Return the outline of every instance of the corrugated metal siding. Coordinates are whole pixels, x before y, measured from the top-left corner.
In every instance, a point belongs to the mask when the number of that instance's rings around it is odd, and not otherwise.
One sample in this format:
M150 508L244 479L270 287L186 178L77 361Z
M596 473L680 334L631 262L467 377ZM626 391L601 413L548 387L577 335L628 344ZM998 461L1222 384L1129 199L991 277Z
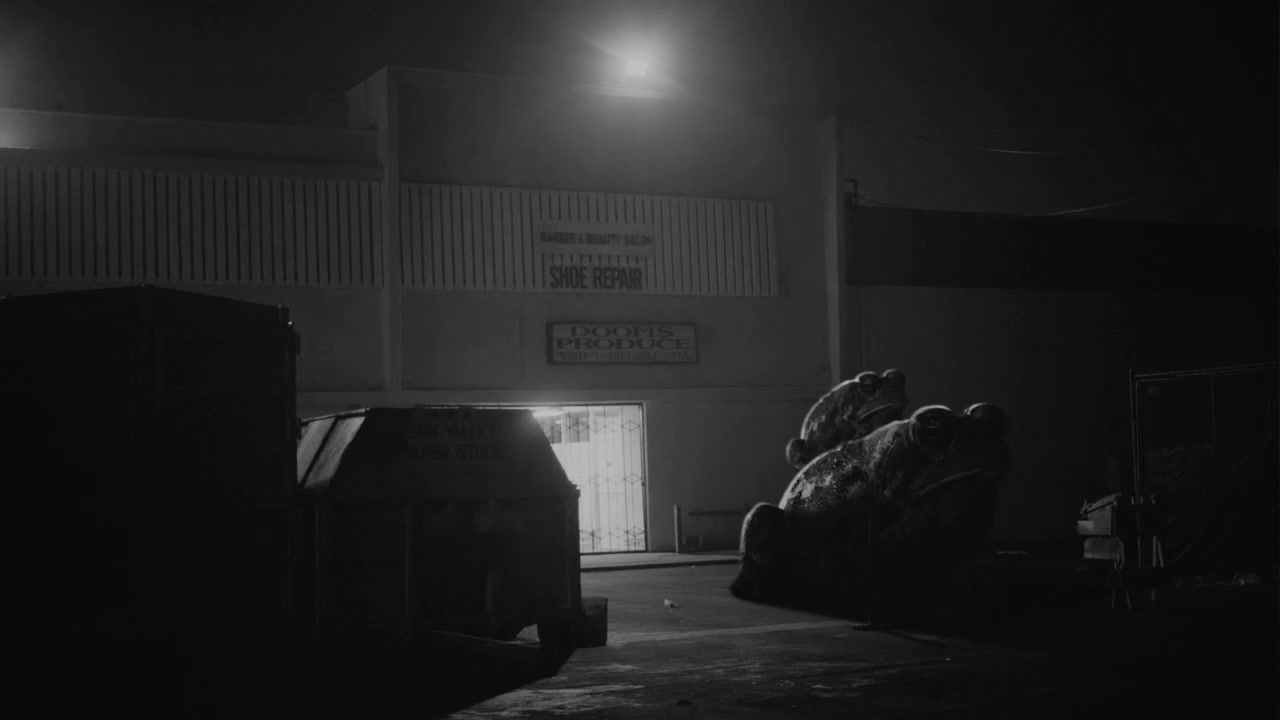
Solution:
M303 178L38 165L0 165L0 277L11 280L137 282L325 287L369 287L380 285L380 194L378 182L325 178Z
M402 281L405 287L446 290L538 291L544 290L544 263L593 263L601 260L582 255L534 252L534 234L538 221L560 221L650 225L655 231L655 253L648 257L609 256L606 262L612 266L643 266L647 277L646 294L737 296L773 296L778 293L772 202L758 201L404 183L400 190Z

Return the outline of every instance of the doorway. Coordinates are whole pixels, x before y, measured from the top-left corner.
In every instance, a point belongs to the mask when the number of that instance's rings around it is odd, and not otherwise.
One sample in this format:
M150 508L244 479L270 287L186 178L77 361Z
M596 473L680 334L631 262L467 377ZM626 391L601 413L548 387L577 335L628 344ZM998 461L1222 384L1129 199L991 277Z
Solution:
M579 527L580 553L647 552L645 448L643 410L641 404L630 405L581 405L529 408L541 427L569 479L579 490Z

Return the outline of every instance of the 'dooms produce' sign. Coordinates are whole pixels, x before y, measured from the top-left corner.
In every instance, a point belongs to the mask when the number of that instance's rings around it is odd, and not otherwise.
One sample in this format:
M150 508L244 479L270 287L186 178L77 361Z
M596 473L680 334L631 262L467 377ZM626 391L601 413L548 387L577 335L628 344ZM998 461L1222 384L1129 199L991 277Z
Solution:
M553 363L691 363L697 361L696 337L695 325L690 324L626 323L554 323L548 323L548 362Z

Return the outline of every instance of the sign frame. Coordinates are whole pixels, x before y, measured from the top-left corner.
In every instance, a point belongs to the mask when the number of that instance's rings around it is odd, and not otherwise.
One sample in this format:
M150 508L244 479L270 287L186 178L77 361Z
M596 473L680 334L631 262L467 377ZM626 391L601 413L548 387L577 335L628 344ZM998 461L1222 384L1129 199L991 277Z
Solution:
M697 364L701 361L698 354L698 335L696 323L687 322L637 321L636 322L591 320L577 321L558 320L546 322L546 358L548 365L682 365ZM637 349L633 357L624 356L620 359L569 359L557 358L555 346L556 328L569 326L653 328L670 328L679 331L687 332L686 337L691 340L691 356L687 359L645 359L640 354L651 350Z

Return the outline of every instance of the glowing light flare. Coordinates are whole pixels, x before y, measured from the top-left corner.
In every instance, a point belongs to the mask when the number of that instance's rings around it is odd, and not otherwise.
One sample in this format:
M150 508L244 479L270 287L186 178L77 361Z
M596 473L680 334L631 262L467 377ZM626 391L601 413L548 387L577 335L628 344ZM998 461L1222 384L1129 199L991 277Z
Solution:
M658 66L664 54L659 43L649 39L633 38L606 44L603 49L616 63L614 72L619 72L628 79L637 80L652 78L659 69Z
M643 77L647 75L649 63L647 59L636 57L626 59L625 70L627 76L634 77Z
M618 85L641 86L648 88L672 87L675 80L669 76L673 59L670 33L662 29L650 30L634 30L606 33L592 33L579 30L570 30L580 39L599 53L602 63L598 71L600 82L605 85Z

